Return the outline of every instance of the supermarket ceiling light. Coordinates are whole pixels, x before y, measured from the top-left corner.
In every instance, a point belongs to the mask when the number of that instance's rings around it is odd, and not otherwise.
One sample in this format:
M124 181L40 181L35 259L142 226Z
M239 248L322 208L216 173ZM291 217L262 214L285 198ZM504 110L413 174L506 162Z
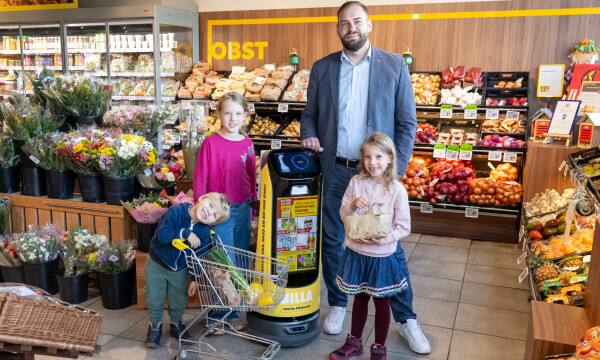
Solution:
M419 14L413 14L413 19L419 19Z

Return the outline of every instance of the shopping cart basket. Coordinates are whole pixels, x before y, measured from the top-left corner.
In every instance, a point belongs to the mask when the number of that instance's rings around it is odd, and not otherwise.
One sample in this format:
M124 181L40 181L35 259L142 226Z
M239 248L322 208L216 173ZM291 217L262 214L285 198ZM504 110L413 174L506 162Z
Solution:
M231 354L225 355L214 347L205 342L205 338L217 330L224 333L266 345L266 350L259 356L235 355L240 359L272 359L280 349L280 343L238 331L225 319L234 311L258 311L265 312L272 311L283 300L288 277L289 263L277 259L224 245L215 233L211 231L211 243L194 250L188 247L181 238L173 240L173 246L185 253L188 269L197 286L197 291L203 312L196 316L186 328L186 333L202 318L207 318L206 331L196 340L179 338L179 351L176 359L185 359L190 352L224 358L232 358ZM225 310L225 315L215 318L208 316L211 310Z

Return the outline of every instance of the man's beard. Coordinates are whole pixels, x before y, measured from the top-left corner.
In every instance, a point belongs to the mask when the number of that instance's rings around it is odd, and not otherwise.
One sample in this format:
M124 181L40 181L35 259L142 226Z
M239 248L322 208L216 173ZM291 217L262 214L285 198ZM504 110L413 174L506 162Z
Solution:
M368 33L366 32L361 34L360 34L359 38L354 40L345 40L344 38L340 37L343 47L349 51L355 52L364 46L368 39ZM346 36L349 35L348 33Z

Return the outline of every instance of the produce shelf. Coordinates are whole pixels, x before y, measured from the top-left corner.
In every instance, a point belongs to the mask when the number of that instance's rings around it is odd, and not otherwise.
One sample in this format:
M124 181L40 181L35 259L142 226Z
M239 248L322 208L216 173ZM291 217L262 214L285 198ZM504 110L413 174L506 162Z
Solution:
M493 214L514 215L518 215L520 212L520 207L499 206L489 205L479 205L468 203L457 204L451 203L437 203L439 204L433 205L434 211L439 210L451 211L464 213L467 208L474 208L478 209L482 213ZM409 203L410 207L415 208L419 208L423 204L429 204L426 200L409 199Z

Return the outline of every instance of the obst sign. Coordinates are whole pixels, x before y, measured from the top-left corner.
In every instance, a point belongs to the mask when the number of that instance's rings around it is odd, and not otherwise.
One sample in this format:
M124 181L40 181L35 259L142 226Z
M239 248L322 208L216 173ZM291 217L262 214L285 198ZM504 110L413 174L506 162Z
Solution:
M242 43L236 42L228 42L227 45L222 42L214 42L209 49L209 57L219 60L223 59L226 57L230 60L235 60L239 59L250 60L257 57L260 61L264 59L264 49L268 46L268 42L246 42Z

